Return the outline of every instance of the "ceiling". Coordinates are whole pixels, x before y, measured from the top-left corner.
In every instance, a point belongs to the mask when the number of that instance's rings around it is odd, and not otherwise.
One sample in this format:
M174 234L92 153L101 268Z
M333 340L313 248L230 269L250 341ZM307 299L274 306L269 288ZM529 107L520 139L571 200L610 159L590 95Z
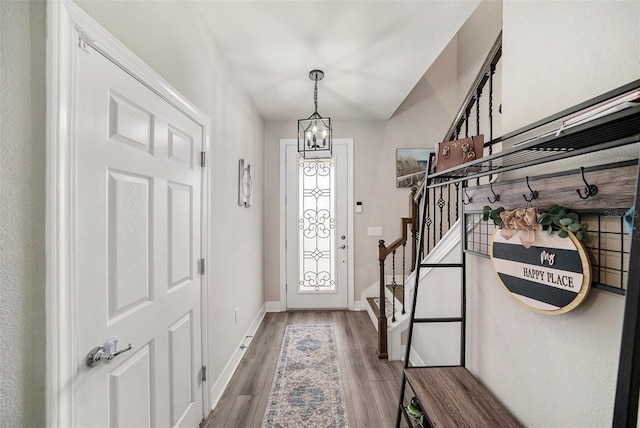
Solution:
M480 1L464 0L382 1L295 1L195 1L196 5L228 60L234 73L248 92L264 119L268 121L288 120L309 117L313 111L313 81L309 79L309 71L316 68L325 71L325 78L318 83L318 112L335 120L388 120L477 6Z

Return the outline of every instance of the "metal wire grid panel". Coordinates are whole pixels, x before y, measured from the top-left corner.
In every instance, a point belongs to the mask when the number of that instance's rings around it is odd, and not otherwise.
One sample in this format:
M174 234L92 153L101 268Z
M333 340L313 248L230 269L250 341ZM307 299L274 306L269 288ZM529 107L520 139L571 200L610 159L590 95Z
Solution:
M601 214L580 214L580 222L588 224L588 231L584 240L583 244L589 255L592 269L593 287L619 294L625 295L628 274L631 242L623 221L624 212L614 211L607 211ZM492 221L482 221L482 213L465 213L465 225L466 233L464 251L485 257L489 257L489 247L495 227Z

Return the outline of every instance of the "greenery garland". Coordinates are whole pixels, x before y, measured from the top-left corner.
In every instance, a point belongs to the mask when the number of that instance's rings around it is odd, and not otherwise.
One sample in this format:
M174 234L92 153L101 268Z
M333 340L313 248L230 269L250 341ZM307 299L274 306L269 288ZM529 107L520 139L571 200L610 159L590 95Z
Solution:
M578 215L565 209L557 204L553 204L545 211L537 212L537 222L541 225L543 230L547 230L549 234L553 231L558 231L558 236L565 238L569 236L569 232L572 232L578 240L582 240L588 228L588 224L580 224ZM489 206L484 206L483 211L483 221L493 220L494 224L501 228L505 227L503 220L500 214L506 211L503 207L493 209Z

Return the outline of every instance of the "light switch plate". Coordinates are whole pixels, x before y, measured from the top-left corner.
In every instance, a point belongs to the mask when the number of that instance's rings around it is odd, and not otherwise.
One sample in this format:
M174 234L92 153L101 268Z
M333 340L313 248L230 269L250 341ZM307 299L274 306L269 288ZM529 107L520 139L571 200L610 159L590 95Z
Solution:
M368 227L368 235L371 236L382 236L383 234L383 228L381 227Z

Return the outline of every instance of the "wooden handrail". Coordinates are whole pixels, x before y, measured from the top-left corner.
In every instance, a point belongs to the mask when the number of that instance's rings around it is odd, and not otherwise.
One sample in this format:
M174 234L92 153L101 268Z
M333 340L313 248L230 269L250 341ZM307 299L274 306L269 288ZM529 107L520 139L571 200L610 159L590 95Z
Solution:
M402 223L402 236L388 246L388 247L384 245L384 240L381 240L382 246L379 247L379 256L382 260L394 252L399 247L406 243L408 235L407 230L407 225L412 224L414 219L405 217L401 219Z
M387 323L385 293L386 282L385 273L385 262L387 257L392 254L401 246L406 245L409 235L407 226L411 226L411 238L412 243L411 248L411 271L415 266L415 257L417 245L416 239L418 230L418 205L415 201L415 195L418 189L414 186L412 190L410 198L411 204L411 217L403 217L401 220L401 237L397 239L387 247L384 240L380 240L378 245L379 253L379 267L380 271L379 288L379 297L378 336L379 336L378 353L378 358L383 359L388 358L387 345Z

